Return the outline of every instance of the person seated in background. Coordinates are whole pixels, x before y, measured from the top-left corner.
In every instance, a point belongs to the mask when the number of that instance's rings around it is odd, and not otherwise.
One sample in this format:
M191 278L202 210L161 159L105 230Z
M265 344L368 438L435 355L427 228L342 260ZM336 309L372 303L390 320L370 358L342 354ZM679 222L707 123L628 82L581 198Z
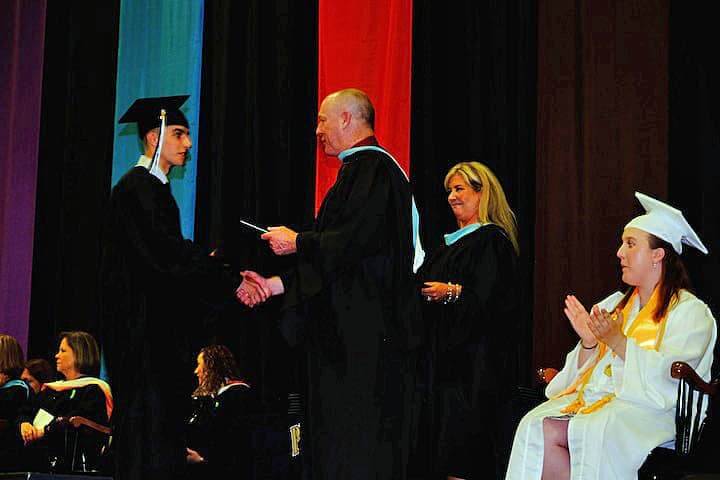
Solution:
M31 387L35 394L40 393L43 385L55 380L55 371L47 360L39 358L28 360L25 364L24 370L21 375L21 379L23 380Z
M99 348L95 340L90 334L80 331L61 332L59 348L55 356L57 371L66 379L44 384L40 393L36 398L31 407L24 412L20 420L20 433L26 445L34 444L39 457L45 453L50 461L49 465L41 460L37 467L44 469L50 467L56 470L69 469L73 446L65 444L67 437L59 427L58 417L80 416L103 426L107 426L112 413L113 402L110 386L98 377L100 368ZM88 459L97 459L104 440L103 435L89 432L82 436L83 444L81 449Z
M27 384L20 379L20 375L23 369L23 362L24 358L21 346L14 337L0 333L0 471L11 471L21 469L20 462L20 455L22 448L22 441L15 427L22 408L29 403L31 396L31 391Z
M197 366L195 370L198 380L198 386L193 393L194 410L188 424L188 436L187 461L191 466L191 472L196 473L199 478L212 474L221 478L222 474L226 474L244 478L250 474L252 463L249 458L250 452L250 434L246 421L247 415L254 412L254 394L249 384L240 379L239 369L231 351L223 345L212 345L203 348L197 356Z
M574 295L566 296L564 312L581 340L567 356L565 365L546 387L548 400L528 413L517 428L506 479L637 479L637 472L652 449L672 440L675 435L675 412L678 382L670 376L670 367L674 361L687 362L707 382L710 377L716 333L715 320L707 305L691 293L689 277L680 256L683 242L707 254L707 250L680 211L648 196L635 193L647 213L633 219L625 226L617 254L622 272L622 282L629 286L625 294L615 293L588 311Z

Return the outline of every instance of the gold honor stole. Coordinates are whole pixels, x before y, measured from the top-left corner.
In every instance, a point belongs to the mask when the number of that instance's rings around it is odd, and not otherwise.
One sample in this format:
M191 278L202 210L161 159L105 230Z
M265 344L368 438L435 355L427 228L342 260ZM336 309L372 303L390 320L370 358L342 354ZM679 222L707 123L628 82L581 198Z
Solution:
M632 338L638 346L644 349L657 351L660 347L665 330L667 312L659 322L654 321L653 314L656 310L659 300L659 290L656 286L649 301L640 311L626 333L626 338ZM592 363L581 373L577 377L570 386L551 398L554 399L577 392L577 398L560 411L564 414L586 414L591 413L601 408L615 398L615 393L606 395L588 406L585 406L584 391L595 369L608 350L608 345L598 341L598 350ZM622 311L623 317L622 331L625 332L625 328L634 303L639 293L636 287ZM608 376L612 376L611 368L606 368L604 373ZM613 313L612 319L617 320L617 314Z

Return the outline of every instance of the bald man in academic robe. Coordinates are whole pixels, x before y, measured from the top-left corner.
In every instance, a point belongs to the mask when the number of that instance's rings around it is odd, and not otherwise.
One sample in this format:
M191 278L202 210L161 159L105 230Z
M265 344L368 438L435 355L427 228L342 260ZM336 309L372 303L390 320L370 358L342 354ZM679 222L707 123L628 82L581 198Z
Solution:
M318 115L317 138L327 155L339 158L342 164L335 183L325 197L312 230L298 233L284 227L273 227L262 236L277 255L295 255L296 266L284 274L266 279L254 273L246 273L246 279L253 279L274 295L281 295L286 319L293 318L302 330L308 357L308 429L303 436L303 446L311 458L313 479L337 480L404 479L406 474L414 350L420 343L419 298L413 281L414 243L418 226L413 227L413 202L408 179L392 156L379 145L374 135L374 109L367 95L355 88L332 93L323 101ZM239 300L252 305L242 287L238 291Z

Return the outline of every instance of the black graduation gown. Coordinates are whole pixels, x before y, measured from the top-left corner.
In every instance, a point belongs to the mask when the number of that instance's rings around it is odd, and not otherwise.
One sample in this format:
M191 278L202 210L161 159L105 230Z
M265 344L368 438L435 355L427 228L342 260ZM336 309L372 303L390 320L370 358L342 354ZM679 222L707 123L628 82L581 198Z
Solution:
M297 235L297 268L284 275L286 320L300 312L308 354L308 423L303 434L303 449L312 459L312 479L404 479L407 458L408 397L412 380L409 351L420 341L417 325L419 309L412 276L413 253L410 187L400 170L386 154L366 149L346 157L333 186L324 199L313 230Z
M102 390L96 384L62 391L56 391L46 387L36 396L30 406L22 410L18 423L32 423L39 409L43 409L55 417L61 417L82 416L101 425L108 425L109 421L106 407L106 398ZM59 463L53 468L59 471L66 471L70 469L74 445L65 443L67 438L63 429L57 429L52 421L46 428L46 433L44 437L31 445L29 455L32 459L33 467L47 472L50 466L47 460L51 457L57 457ZM83 435L79 449L86 452L97 460L101 448L106 439L102 434L91 432Z
M189 447L197 451L205 459L205 463L193 466L190 477L199 479L212 478L252 478L254 457L263 457L268 452L253 451L251 442L252 426L251 418L257 411L257 403L253 391L245 385L238 384L230 387L217 396L197 399L196 406L189 427Z
M198 328L200 305L219 305L231 299L238 281L226 272L219 261L182 236L178 208L168 186L139 166L130 170L111 191L103 247L102 270L102 343L115 398L113 447L117 465L116 476L119 480L146 478L175 478L185 467L184 423L189 411L188 389L193 356L189 346L191 337Z
M446 478L447 474L469 479L503 478L510 445L512 422L511 400L517 386L517 366L516 329L518 322L516 309L518 286L517 257L510 241L499 226L488 224L466 235L449 246L443 246L427 258L417 275L420 284L429 281L462 284L462 293L457 302L448 304L424 302L423 317L428 326L430 347L422 376L430 387L427 409L420 423L427 426L425 459L431 460L427 471L434 471L434 478Z
M0 419L3 423L0 427L0 465L0 471L17 471L22 468L21 457L23 445L22 439L19 433L19 428L18 420L23 408L27 408L31 400L30 391L29 387L25 388L19 385L4 388L0 388Z

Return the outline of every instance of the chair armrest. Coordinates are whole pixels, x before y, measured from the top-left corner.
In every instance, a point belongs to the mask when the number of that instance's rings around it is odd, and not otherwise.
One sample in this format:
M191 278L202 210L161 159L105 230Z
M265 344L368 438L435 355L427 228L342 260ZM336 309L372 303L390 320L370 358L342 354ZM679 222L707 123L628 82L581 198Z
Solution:
M687 381L693 388L711 396L715 395L718 389L719 380L717 379L709 383L704 381L691 366L684 362L674 362L671 367L671 376L676 379Z
M58 424L66 425L70 425L74 428L80 428L82 425L91 429L109 436L112 435L112 428L104 426L81 416L74 416L72 417L58 417L57 420Z

